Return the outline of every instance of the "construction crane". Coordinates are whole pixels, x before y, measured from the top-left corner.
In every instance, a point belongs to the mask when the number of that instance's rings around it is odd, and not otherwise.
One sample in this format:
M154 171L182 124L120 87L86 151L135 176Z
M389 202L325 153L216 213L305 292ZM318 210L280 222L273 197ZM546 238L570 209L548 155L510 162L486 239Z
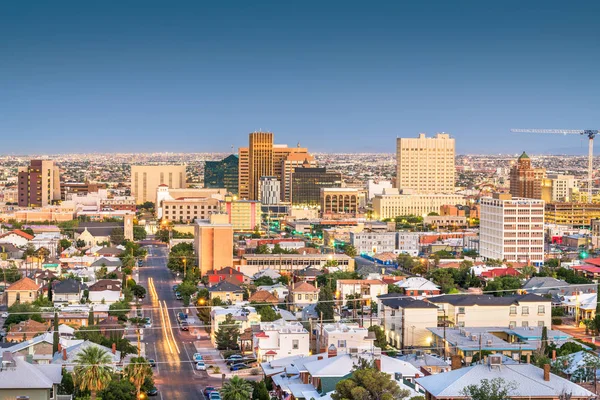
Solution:
M511 132L534 133L564 134L565 135L570 134L574 134L583 135L587 136L589 140L588 159L588 175L587 179L588 183L588 203L592 202L593 169L593 144L594 138L599 132L599 130L571 130L549 129L511 129Z

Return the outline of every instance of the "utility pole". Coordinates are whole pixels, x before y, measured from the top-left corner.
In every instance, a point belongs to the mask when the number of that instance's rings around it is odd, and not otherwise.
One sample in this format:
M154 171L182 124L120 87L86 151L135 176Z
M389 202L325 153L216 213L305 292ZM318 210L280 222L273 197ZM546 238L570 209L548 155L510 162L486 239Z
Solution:
M322 340L323 332L323 312L320 312L320 331L319 340L317 344L316 342L317 349L316 349L318 354L319 353L321 349L321 345L320 344Z
M402 308L401 317L401 350L404 350L405 346L405 315L404 308Z
M443 329L443 355L445 361L446 359L446 327L447 323L446 316L446 311L447 310L443 309L444 314Z
M139 358L140 356L141 351L140 334L140 329L139 326L136 330L137 338L137 352Z
M482 335L480 332L479 339L479 359L480 357L479 363L482 364L483 364L482 353Z

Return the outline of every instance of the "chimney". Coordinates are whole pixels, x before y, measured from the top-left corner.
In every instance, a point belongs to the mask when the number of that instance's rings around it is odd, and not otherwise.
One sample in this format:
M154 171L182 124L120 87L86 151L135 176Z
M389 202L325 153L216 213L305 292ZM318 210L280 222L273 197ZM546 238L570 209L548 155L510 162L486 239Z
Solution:
M336 357L337 355L337 348L333 344L329 346L328 351L328 358Z
M531 358L530 359L530 354L527 354L526 357L526 363L529 364L530 364Z
M416 375L415 373L415 378L419 378L420 376L421 375L417 373Z
M381 359L375 359L374 361L375 367L377 371L381 371Z
M556 361L556 350L552 350L552 361Z
M112 346L112 354L116 354L116 343L113 343Z
M460 369L462 366L461 357L458 355L455 355L451 356L451 369L454 370Z
M323 356L318 356L318 360L322 360L323 358Z
M550 381L550 372L551 368L550 364L544 364L543 368L544 372L544 381Z
M65 362L67 359L67 351L66 349L62 349L62 358Z

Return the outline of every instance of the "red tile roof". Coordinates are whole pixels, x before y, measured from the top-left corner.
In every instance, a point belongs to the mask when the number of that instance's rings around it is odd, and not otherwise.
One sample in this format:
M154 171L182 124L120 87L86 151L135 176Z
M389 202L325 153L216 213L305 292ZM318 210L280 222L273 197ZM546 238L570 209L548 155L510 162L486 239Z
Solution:
M521 274L516 269L512 268L496 268L481 273L481 277L484 278L492 278L506 276L518 276Z
M579 266L573 266L572 269L575 270L593 273L600 273L600 267L593 265L583 265Z
M24 238L28 240L31 240L35 237L31 235L18 229L16 229L14 230L0 235L0 238L6 237L10 235L11 234L15 234Z
M31 290L38 290L39 286L31 279L27 277L25 277L15 282L6 289L7 291L12 290L16 291Z
M319 292L319 289L312 285L308 283L304 282L295 285L293 289L290 290L293 292Z
M587 264L590 264L594 266L600 267L600 258L592 258L588 259L586 259L583 261Z

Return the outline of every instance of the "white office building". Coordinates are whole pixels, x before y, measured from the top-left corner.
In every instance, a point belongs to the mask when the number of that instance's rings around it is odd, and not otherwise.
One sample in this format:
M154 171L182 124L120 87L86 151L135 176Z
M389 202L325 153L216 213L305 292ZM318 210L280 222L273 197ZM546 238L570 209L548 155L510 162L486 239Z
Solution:
M263 205L272 205L279 204L281 200L280 198L281 194L281 184L277 177L271 176L264 176L260 178L259 195L259 199Z
M358 233L350 232L350 242L356 249L358 254L374 254L386 252L396 252L396 232L364 232L366 231Z

